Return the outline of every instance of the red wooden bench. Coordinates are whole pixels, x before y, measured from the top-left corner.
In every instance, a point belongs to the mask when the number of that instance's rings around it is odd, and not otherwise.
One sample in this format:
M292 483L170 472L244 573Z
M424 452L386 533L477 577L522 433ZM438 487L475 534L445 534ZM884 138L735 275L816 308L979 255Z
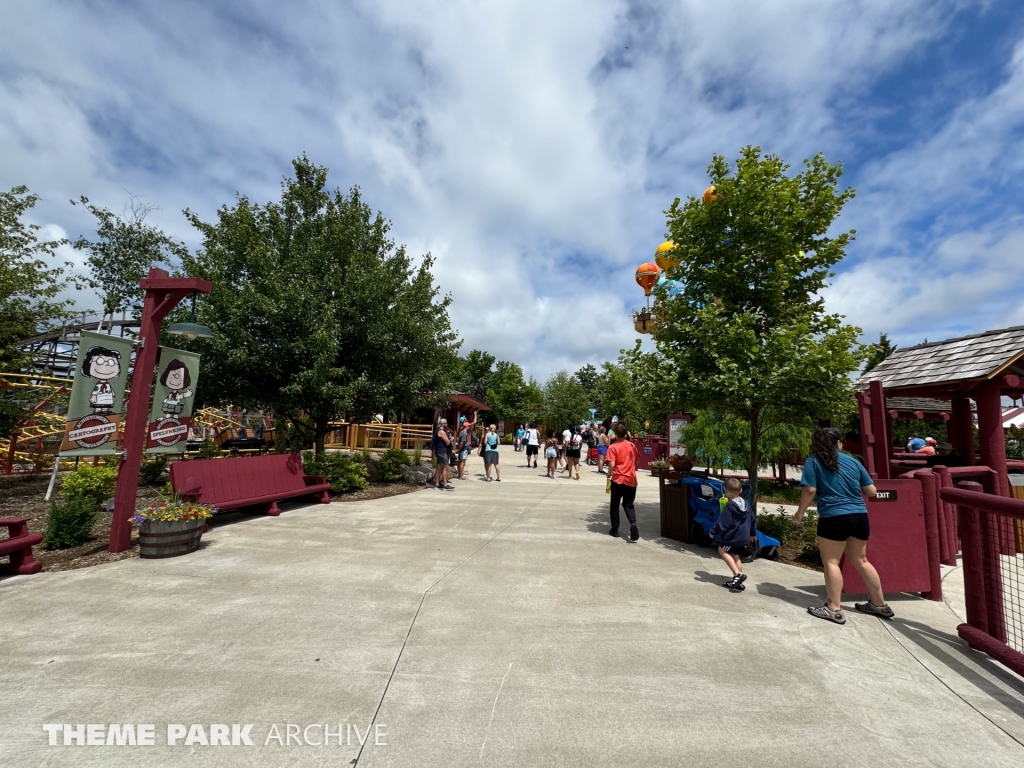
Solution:
M268 516L281 514L276 502L284 499L317 494L321 503L329 503L328 491L330 487L323 476L304 475L301 456L297 454L266 455L239 458L181 461L170 464L170 477L173 490L184 498L216 507L220 511L263 505Z
M0 527L8 527L8 538L0 540L0 555L10 555L10 564L0 565L0 573L24 575L38 573L43 565L34 560L31 547L42 542L42 534L29 534L27 523L30 518L0 518Z

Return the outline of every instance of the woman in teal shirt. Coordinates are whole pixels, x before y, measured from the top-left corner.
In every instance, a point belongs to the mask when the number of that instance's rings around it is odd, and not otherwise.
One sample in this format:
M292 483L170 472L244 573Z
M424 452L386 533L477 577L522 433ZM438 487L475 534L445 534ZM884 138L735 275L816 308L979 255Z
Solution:
M843 582L840 561L844 554L857 570L869 590L869 602L854 604L858 611L888 619L895 615L885 601L878 573L865 556L870 527L864 497L875 499L877 492L872 480L860 462L842 452L842 436L835 428L819 428L813 434L810 454L805 461L801 483L803 487L795 522L802 523L806 510L817 495L818 507L817 543L824 568L827 601L825 605L808 608L808 612L817 617L841 624L847 622L841 606Z

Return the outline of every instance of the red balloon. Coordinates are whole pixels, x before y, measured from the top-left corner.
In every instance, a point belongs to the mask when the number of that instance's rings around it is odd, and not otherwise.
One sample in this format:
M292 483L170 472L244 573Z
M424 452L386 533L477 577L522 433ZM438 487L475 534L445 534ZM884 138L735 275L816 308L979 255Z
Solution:
M635 276L636 281L644 290L646 296L650 296L654 287L657 283L660 276L660 270L656 264L648 262L640 265L636 271Z

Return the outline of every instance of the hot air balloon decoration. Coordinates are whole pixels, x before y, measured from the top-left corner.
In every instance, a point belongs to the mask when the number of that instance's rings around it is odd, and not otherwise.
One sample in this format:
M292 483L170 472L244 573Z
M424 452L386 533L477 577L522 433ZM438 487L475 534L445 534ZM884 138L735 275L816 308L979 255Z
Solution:
M660 271L657 265L653 263L645 263L640 265L636 271L635 276L636 281L644 290L646 296L650 296L654 287L658 282L660 275Z
M709 204L721 198L721 194L716 194L716 187L712 185L704 191L702 197L704 204Z
M655 262L659 268L666 271L671 267L676 266L679 262L673 256L672 252L675 248L674 242L668 241L659 246L656 250L655 255Z
M644 308L633 312L633 320L635 329L638 333L645 334L652 334L654 329L657 324L657 320L655 316L649 309Z

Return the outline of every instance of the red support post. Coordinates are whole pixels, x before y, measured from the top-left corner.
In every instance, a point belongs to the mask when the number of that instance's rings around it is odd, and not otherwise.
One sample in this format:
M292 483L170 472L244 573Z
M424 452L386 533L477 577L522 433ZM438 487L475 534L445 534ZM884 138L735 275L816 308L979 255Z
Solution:
M939 516L938 477L930 470L926 469L916 472L914 477L920 481L922 485L925 519L926 542L931 589L921 595L927 599L942 602L942 589L940 559L940 545L941 533Z
M872 432L874 436L875 467L878 479L891 479L890 460L891 445L890 433L885 405L885 397L882 382L873 380L870 384L869 394L871 401Z
M953 446L955 451L972 467L976 462L973 428L974 424L974 419L970 406L970 400L965 395L952 398L951 405L951 418L948 424L949 430L949 441Z
M873 478L878 478L875 459L875 440L871 420L871 410L872 402L869 394L862 392L856 392L856 398L858 405L862 451L867 472Z
M966 610L968 625L988 634L989 627L984 572L984 553L979 515L977 509L957 504L963 560ZM957 484L957 488L969 491L983 492L982 485L972 481L965 481Z
M981 463L996 472L996 494L1010 497L1007 470L1001 400L1001 391L998 383L991 382L974 389L974 396L977 407Z
M159 347L161 321L179 302L193 292L209 293L213 287L209 282L195 278L170 278L166 271L154 267L139 285L146 291L127 414L122 442L122 461L118 477L108 550L113 553L125 551L131 547L131 528L130 517L134 514L139 472L143 456L148 419L153 378Z

